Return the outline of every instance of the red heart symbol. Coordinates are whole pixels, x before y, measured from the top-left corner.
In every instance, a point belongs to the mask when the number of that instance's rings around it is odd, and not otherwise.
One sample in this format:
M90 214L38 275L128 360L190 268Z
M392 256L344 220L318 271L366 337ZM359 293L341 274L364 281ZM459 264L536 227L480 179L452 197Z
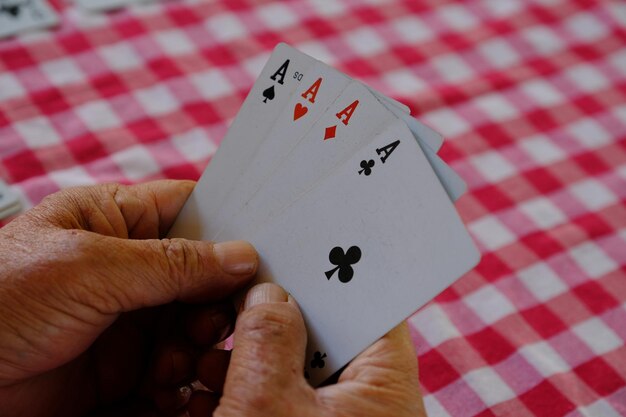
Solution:
M305 115L308 111L308 108L299 103L297 103L294 108L294 121Z

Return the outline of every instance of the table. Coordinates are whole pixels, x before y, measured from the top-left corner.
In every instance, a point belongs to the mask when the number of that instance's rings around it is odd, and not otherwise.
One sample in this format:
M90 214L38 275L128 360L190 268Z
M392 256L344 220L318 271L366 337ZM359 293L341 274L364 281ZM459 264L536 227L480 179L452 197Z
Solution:
M136 183L161 178L197 178L210 159L273 46L283 40L410 106L414 115L446 136L440 156L466 180L470 190L456 205L483 255L479 265L408 320L418 354L426 406L431 416L606 417L626 415L626 7L624 2L581 0L487 0L453 1L377 0L210 1L170 0L106 14L83 13L68 1L53 1L62 18L58 29L0 41L0 174L21 196L26 207L37 203L46 195L69 186L110 182Z

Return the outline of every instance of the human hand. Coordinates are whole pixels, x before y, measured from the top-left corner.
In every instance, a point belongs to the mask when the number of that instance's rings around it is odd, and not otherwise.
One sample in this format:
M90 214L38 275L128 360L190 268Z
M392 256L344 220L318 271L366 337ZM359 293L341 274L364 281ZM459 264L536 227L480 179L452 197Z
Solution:
M337 383L316 389L309 386L303 375L306 341L306 332L303 320L295 301L279 287L272 284L260 284L249 291L242 311L237 319L232 353L215 351L207 352L199 361L198 375L201 382L216 394L198 391L194 393L188 405L190 417L210 416L212 411L214 417L339 417L366 416L426 417L419 387L416 356L405 324L398 326L366 350L350 363L340 375ZM228 368L222 365L230 360Z
M217 244L179 239L159 239L166 233L194 186L192 181L159 181L137 186L108 185L70 189L53 195L0 230L0 406L0 416L79 416L108 407L113 415L122 415L120 401L134 416L143 395L142 386L159 387L162 407L176 407L175 387L177 383L193 377L194 352L212 345L228 335L234 321L234 313L227 298L248 283L256 270L257 254L249 244L241 242ZM160 346L159 352L152 352L153 346Z

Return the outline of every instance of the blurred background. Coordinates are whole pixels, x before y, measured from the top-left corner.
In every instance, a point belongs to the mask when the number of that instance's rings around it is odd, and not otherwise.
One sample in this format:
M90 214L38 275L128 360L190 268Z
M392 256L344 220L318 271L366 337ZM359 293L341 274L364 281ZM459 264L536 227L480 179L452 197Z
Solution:
M439 155L467 182L469 190L456 206L482 252L482 263L408 320L420 362L420 375L429 416L608 417L626 415L626 78L626 3L619 1L565 0L472 0L464 1L368 0L214 1L184 0L138 3L106 13L85 10L68 0L50 2L59 16L58 26L0 40L0 176L28 209L44 197L64 187L109 182L135 183L161 178L199 178L274 46L284 41L410 106L413 115L446 137Z

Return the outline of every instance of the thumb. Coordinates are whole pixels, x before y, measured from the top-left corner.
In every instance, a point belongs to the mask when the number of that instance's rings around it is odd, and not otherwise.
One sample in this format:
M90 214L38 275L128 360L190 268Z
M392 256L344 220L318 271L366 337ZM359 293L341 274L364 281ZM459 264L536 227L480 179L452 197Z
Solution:
M222 399L223 409L232 406L241 411L241 407L249 407L261 415L281 415L273 407L283 407L285 398L298 397L287 393L293 393L292 389L310 389L306 383L303 374L306 343L306 331L302 315L294 300L279 286L267 282L253 287L248 293L241 313L237 320L234 336L234 345L226 379Z
M101 304L96 306L99 312L114 314L167 303L177 300L189 302L212 301L224 299L243 287L249 282L256 271L258 263L258 256L252 245L243 241L216 243L178 239L131 240L99 236L88 244L86 250L92 251L90 262L84 274L78 274L79 278L90 282L82 282L94 295L94 301Z

